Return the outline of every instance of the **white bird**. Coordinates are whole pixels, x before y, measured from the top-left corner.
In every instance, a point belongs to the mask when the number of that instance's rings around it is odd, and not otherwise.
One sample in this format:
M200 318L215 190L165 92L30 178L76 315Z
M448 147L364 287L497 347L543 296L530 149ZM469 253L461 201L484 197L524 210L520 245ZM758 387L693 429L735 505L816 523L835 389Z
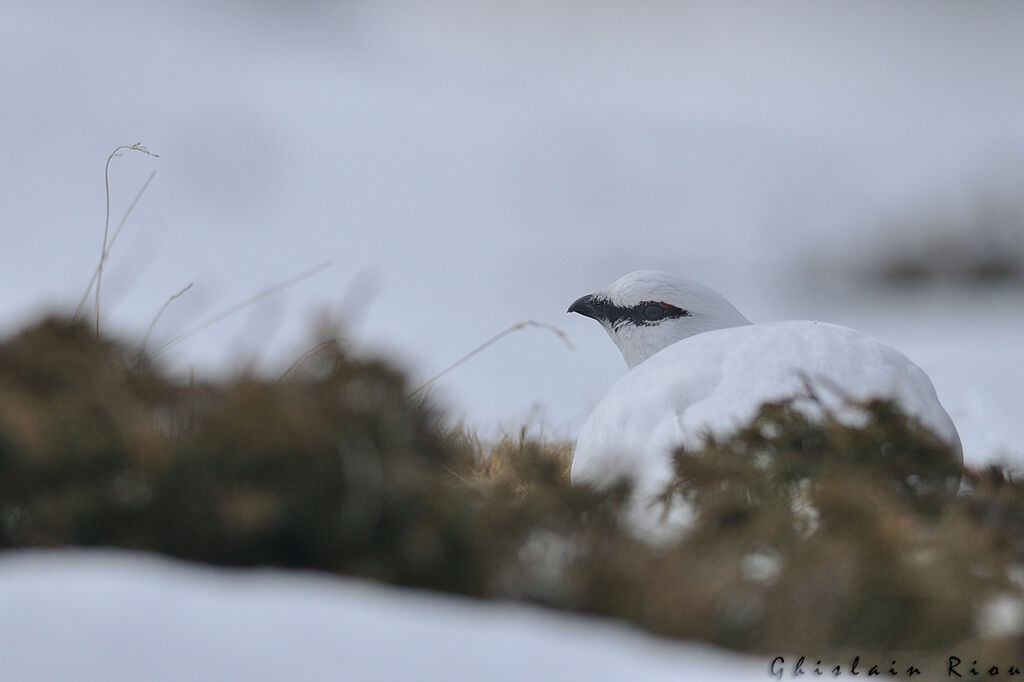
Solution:
M953 447L962 462L962 452L956 428L939 401L928 376L900 352L864 334L842 326L811 321L792 321L752 324L719 293L699 283L664 272L640 271L625 275L605 289L578 299L567 310L598 320L618 347L631 370L614 384L593 411L578 437L571 469L571 480L604 487L624 477L632 480L637 501L649 500L663 491L672 477L672 452L680 447L699 448L709 434L725 438L749 422L763 404L805 394L809 382L824 406L846 423L856 423L860 414L849 402L883 397L897 401L903 411Z

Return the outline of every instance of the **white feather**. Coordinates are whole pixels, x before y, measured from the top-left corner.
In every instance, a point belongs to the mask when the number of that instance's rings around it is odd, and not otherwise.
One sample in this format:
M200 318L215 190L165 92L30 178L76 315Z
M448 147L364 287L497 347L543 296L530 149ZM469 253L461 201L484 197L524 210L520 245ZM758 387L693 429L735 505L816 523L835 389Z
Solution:
M628 275L595 296L626 308L642 301L663 301L691 312L690 316L671 319L655 325L604 325L632 369L614 384L589 417L579 435L572 464L572 481L606 486L624 477L632 479L641 509L668 484L672 474L672 452L680 447L699 448L708 434L725 438L750 421L763 403L801 396L810 385L823 406L850 424L863 416L848 403L876 397L894 399L904 411L961 453L959 436L926 374L899 351L855 330L832 324L799 320L752 325L714 290L669 274L644 271ZM813 414L816 406L809 401L802 407Z

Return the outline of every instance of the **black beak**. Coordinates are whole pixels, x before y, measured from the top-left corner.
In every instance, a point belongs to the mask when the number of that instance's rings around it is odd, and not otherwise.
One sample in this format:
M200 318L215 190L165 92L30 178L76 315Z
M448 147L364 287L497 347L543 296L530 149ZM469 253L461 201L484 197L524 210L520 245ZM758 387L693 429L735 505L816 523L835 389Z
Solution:
M571 304L567 311L569 313L577 313L596 320L602 317L600 310L596 304L593 295L586 295L579 298Z

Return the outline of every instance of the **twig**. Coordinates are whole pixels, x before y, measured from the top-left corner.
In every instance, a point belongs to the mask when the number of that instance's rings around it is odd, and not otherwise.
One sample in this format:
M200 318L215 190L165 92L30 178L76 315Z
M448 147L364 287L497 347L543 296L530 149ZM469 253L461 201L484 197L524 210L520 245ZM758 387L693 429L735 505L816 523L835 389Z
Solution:
M194 286L194 281L190 283L174 295L170 296L160 309L152 321L142 340L138 354L138 360L140 365L145 356L145 350L151 335L159 319L170 304L175 300L180 297Z
M827 418L836 420L835 414L826 404L814 387L812 378L806 371L796 369L795 374L803 383L807 398L818 407ZM859 403L841 385L825 375L817 375L817 382L822 388L830 391L848 406L855 406Z
M104 175L106 207L104 233L100 259L89 283L75 312L74 319L78 319L94 285L96 290L95 301L95 333L99 337L100 299L100 293L103 268L115 240L136 205L155 174L154 170L137 193L134 199L126 211L112 238L108 239L110 219L110 202L109 169L111 161L123 150L137 151L158 158L158 154L151 152L139 142L132 145L120 145L113 150L106 161Z
M321 342L312 348L303 353L300 357L293 362L278 379L279 382L285 379L292 371L303 363L303 362L317 353L321 350L337 343L337 338L332 338Z
M345 321L346 330L350 332L354 325L353 320L355 316L351 311L346 315L345 310L354 311L357 305L364 309L376 293L377 287L367 271L362 270L348 283L343 293L340 307L342 316ZM330 345L337 345L340 337L332 337L317 344L298 357L284 372L278 379L280 383L295 369L311 357Z
M472 488L476 489L477 487L470 481L465 478L449 467L444 464L439 462L438 465L445 471L450 474L462 483Z
M480 345L409 393L407 397L411 398L432 384L445 375L507 335L528 327L536 327L549 330L559 338L571 351L575 349L564 332L553 325L532 320L525 320L509 327Z
M104 233L101 255L98 265L95 289L95 332L98 339L100 332L100 306L102 275L105 262L109 254L108 238L110 218L110 202L109 171L110 163L115 156L119 156L119 152L123 149L132 150L155 156L139 142L133 145L122 145L116 148L107 159L104 172L106 207Z
M108 256L114 245L118 236L132 212L153 179L157 171L153 170L136 194L133 200L124 214L117 228L111 237L107 246L107 252ZM78 319L82 312L90 294L96 283L101 268L97 265L85 290L78 305L73 319Z
M266 297L308 278L332 265L332 261L326 261L296 276L267 288L247 299L231 306L209 317L168 341L151 353L149 357L153 358L161 354L171 347L204 330L210 326L240 311Z
M156 170L152 170L146 180L140 188L120 220L117 228L111 236L108 248L108 255L121 231L134 209L156 174ZM152 153L152 156L159 156Z

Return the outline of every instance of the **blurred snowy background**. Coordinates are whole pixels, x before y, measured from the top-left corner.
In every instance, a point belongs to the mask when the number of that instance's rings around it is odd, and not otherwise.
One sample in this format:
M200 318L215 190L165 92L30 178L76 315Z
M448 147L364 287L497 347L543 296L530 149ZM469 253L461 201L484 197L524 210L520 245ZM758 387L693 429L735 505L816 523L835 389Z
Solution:
M961 432L969 463L997 456L1022 464L1024 353L1024 5L999 2L716 3L555 0L514 2L365 0L120 2L8 1L0 12L0 137L4 246L0 253L0 325L8 331L47 308L74 308L98 260L104 215L103 163L114 146L141 141L161 157L126 154L111 165L112 216L115 224L151 170L158 172L112 253L104 283L103 316L107 327L139 339L166 298L192 281L196 286L168 309L154 333L157 346L209 315L328 259L334 266L178 345L163 359L181 370L251 366L278 371L310 346L310 322L322 311L340 316L358 346L396 354L418 377L427 378L498 332L527 318L557 325L571 337L575 352L542 329L524 329L439 381L434 393L484 432L533 419L551 434L572 437L595 402L626 367L596 324L564 313L569 302L633 269L659 267L714 285L754 321L810 317L850 325L897 346L928 371Z

